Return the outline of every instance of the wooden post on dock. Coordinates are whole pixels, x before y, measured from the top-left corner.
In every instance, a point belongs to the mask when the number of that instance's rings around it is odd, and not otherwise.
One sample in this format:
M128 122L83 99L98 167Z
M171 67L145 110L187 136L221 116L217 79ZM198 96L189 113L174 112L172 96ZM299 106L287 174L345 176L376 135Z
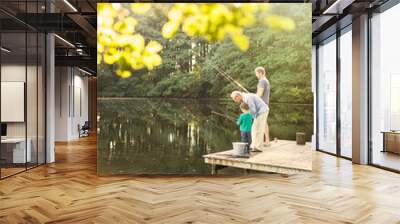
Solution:
M296 144L299 145L305 145L306 142L305 137L305 133L303 132L296 132Z
M211 166L211 174L213 175L217 174L217 171L216 166L217 165L213 164Z

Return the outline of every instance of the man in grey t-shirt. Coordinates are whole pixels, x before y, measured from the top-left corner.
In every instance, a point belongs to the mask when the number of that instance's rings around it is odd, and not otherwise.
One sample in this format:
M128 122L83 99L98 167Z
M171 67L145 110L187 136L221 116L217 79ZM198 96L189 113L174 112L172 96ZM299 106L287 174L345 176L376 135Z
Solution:
M270 84L267 78L266 77L266 73L264 68L262 67L257 67L255 70L255 74L259 81L257 87L257 95L262 98L262 100L266 103L268 107L270 107L269 103L270 91ZM265 140L264 144L268 146L270 143L269 134L269 130L268 123L266 124L265 133Z

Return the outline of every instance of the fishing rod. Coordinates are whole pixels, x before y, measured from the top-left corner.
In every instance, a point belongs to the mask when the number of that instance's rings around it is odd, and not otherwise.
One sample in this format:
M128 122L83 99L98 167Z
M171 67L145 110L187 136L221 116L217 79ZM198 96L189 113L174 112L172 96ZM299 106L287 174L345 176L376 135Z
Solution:
M235 122L236 124L236 119L234 119L234 118L222 113L219 113L215 111L211 111L212 114L216 114L217 115L225 118L230 120L231 121Z
M214 68L217 72L217 74L222 75L222 77L223 77L229 81L233 83L240 88L246 92L249 93L249 91L242 85L237 81L234 79L229 75L223 71L218 67L212 64L211 64L209 60L206 60L206 58L198 54L195 54L198 56L202 58L206 61L206 65L207 64Z
M216 74L220 74L224 76L222 77L224 77L235 84L240 88L246 92L249 93L249 91L242 85L237 81L227 74L219 69L219 68L215 66L210 63L208 64L211 65L218 73Z

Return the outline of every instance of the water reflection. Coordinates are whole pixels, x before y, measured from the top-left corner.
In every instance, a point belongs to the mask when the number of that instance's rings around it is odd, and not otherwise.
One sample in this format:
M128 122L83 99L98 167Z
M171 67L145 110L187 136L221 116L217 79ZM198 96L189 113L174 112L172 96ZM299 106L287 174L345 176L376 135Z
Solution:
M231 147L231 142L239 139L239 132L237 126L230 120L222 116L215 115L212 111L225 114L236 118L239 114L238 106L229 101L205 100L128 99L103 99L98 101L98 124L99 128L98 139L98 173L103 174L208 174L210 170L209 166L205 164L202 155L212 152L227 150ZM295 131L305 131L309 140L312 132L312 106L286 105L273 105L270 115L270 121L271 137L277 137L281 139L295 139Z

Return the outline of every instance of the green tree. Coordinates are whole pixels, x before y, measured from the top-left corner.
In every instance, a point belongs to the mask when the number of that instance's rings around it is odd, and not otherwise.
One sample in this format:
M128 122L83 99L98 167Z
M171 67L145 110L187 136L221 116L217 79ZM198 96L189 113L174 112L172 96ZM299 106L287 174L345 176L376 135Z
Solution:
M153 97L187 97L191 98L208 97L216 98L229 96L230 92L238 88L236 85L224 78L219 71L229 75L239 82L250 91L254 92L257 84L253 69L258 66L264 66L267 71L267 76L271 83L271 102L308 103L313 103L311 91L311 28L310 20L311 12L309 4L272 4L268 13L280 15L285 18L290 18L296 22L296 28L289 32L274 32L260 24L262 20L256 20L254 26L245 28L243 32L249 38L250 46L244 53L228 37L218 42L209 42L200 37L190 37L182 31L178 31L172 39L165 39L160 31L162 27L168 20L163 5L155 5L145 14L137 17L138 23L135 30L141 33L144 38L159 42L164 47L160 54L164 62L152 70L142 69L136 71L134 76L125 79L121 79L115 76L115 65L100 64L98 73L99 79L99 96L108 96ZM262 11L254 15L258 18L263 18Z
M151 70L161 64L162 60L159 54L163 47L157 40L147 39L137 30L138 21L138 17L147 13L151 8L151 3L133 3L129 4L113 3L100 3L98 7L98 29L97 46L98 52L97 56L98 64L104 63L116 65L116 74L124 78L130 77L132 71L136 71L144 68ZM269 8L269 4L244 4L236 3L232 4L212 3L176 3L162 6L162 10L166 15L168 20L162 27L161 32L164 38L171 39L181 30L187 35L191 37L200 37L210 42L221 41L227 37L231 39L235 45L243 51L247 50L249 46L249 41L247 36L243 34L245 28L252 26L256 20L255 14L260 11L264 12ZM295 26L291 19L274 15L264 14L263 23L274 29L289 30L293 30Z

